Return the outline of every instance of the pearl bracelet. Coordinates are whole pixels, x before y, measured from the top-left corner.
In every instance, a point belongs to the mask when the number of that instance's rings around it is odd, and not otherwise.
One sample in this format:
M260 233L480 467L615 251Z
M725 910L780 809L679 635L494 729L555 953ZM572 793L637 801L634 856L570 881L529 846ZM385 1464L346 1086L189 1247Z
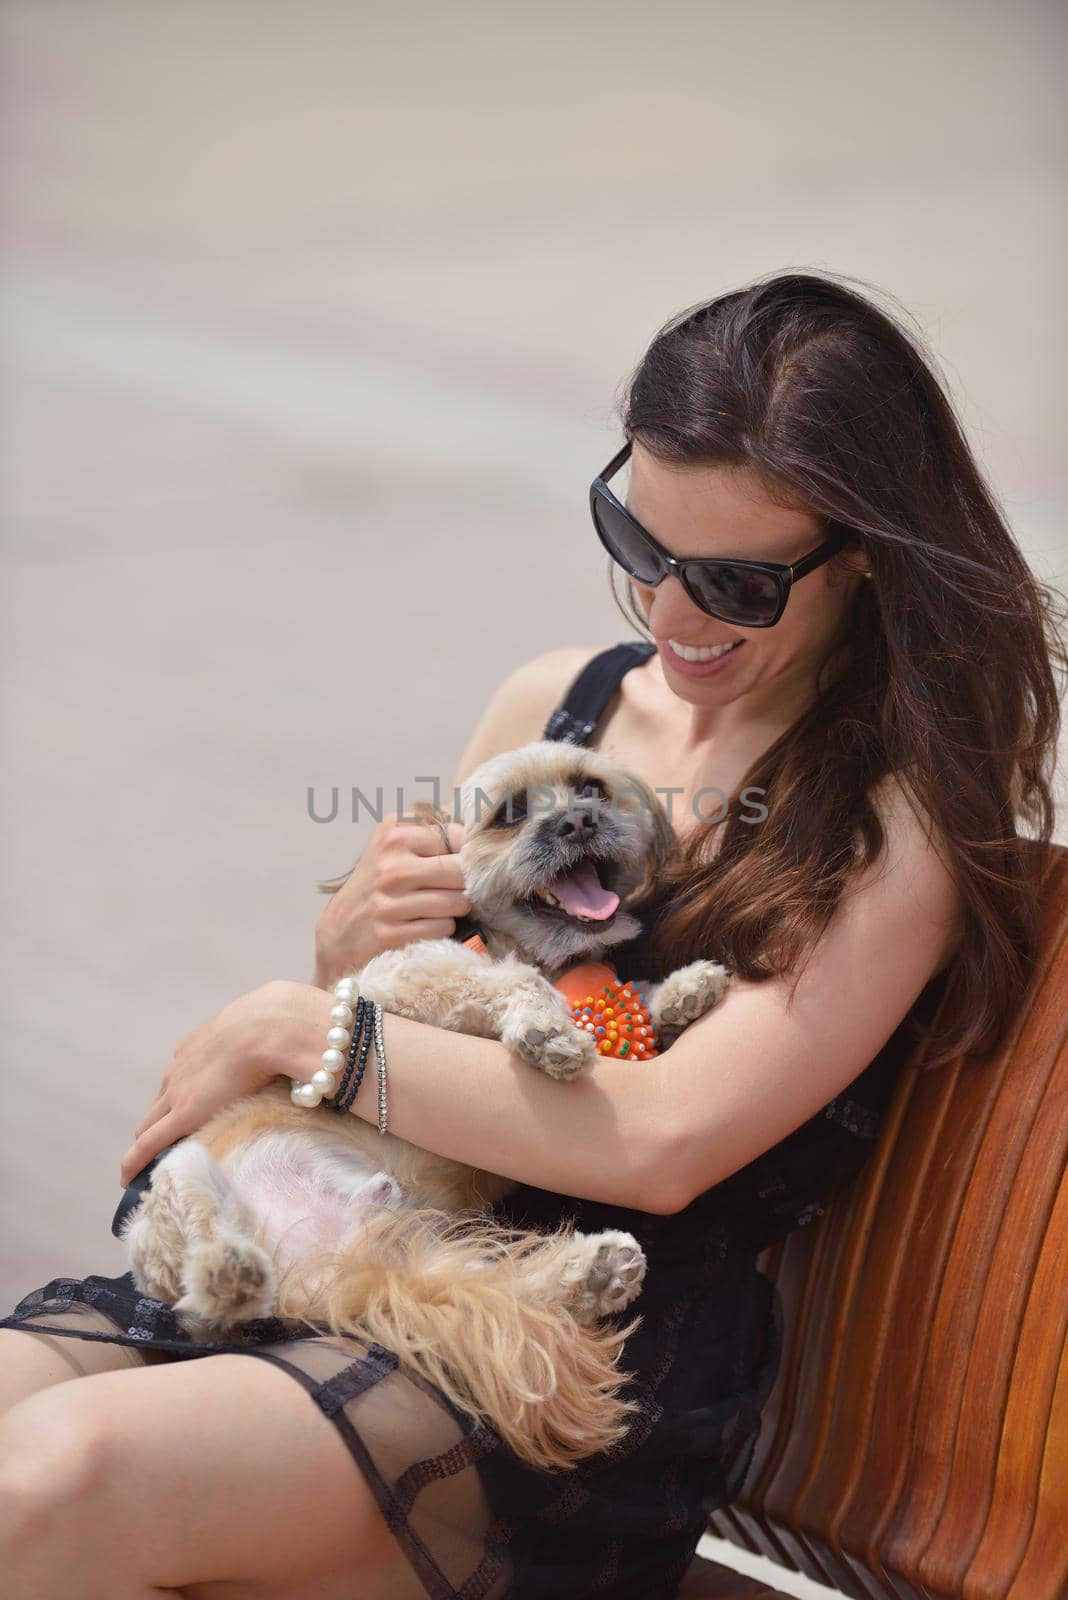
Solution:
M340 979L333 991L336 1003L330 1012L331 1026L327 1035L327 1048L322 1055L320 1066L308 1082L291 1079L291 1101L296 1106L312 1109L337 1093L339 1073L344 1073L344 1093L338 1096L332 1109L349 1110L362 1080L369 1045L373 1037L376 1055L378 1082L378 1131L383 1135L389 1130L386 1094L386 1059L383 1039L381 1006L358 997L355 977ZM357 1048L359 1052L359 1066L355 1072Z
M334 987L333 993L336 1003L330 1013L331 1025L327 1035L327 1048L322 1055L320 1066L310 1081L292 1080L291 1097L293 1104L306 1108L316 1108L325 1097L335 1094L338 1077L347 1062L345 1054L352 1042L352 1032L357 996L355 978L342 978Z

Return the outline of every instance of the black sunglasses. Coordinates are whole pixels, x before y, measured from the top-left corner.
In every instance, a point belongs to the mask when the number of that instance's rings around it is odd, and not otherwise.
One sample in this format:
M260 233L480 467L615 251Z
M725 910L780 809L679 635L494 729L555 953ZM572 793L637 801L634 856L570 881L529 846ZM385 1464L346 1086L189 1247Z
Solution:
M847 531L838 533L792 565L737 559L675 558L626 509L607 486L607 481L632 454L629 441L593 482L590 489L591 512L598 536L611 558L643 586L657 587L669 573L675 575L694 604L705 613L730 624L746 627L769 627L778 622L785 608L792 584L824 563L855 536Z

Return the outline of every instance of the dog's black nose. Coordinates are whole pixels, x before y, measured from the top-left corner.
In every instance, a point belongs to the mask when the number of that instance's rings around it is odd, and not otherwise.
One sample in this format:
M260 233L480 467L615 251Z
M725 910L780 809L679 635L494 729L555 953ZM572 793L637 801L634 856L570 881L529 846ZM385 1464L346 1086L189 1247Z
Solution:
M568 812L558 822L555 832L557 837L581 839L593 834L597 828L597 819L585 813L579 812Z

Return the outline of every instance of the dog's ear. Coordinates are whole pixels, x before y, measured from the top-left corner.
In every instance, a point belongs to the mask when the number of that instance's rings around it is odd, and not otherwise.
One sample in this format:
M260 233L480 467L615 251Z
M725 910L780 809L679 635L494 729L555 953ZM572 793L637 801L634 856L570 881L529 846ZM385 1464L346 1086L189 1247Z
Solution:
M637 887L627 898L627 905L640 906L658 886L662 871L676 847L677 840L666 811L652 787L635 774L628 772L625 788L632 794L645 830L646 840L645 874Z

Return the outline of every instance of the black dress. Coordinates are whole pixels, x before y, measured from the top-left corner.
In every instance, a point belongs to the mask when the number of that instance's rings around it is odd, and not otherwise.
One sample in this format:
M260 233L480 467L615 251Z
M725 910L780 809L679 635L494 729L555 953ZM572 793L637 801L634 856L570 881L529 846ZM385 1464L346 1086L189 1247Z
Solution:
M781 1316L777 1292L755 1265L764 1247L819 1214L825 1201L866 1165L909 1044L912 1016L930 1017L944 978L939 973L872 1063L840 1094L786 1139L673 1215L651 1214L521 1186L499 1203L496 1214L509 1225L549 1229L570 1214L580 1230L625 1229L636 1235L648 1257L647 1277L630 1314L640 1311L644 1321L626 1343L619 1367L635 1374L623 1392L640 1407L623 1442L563 1474L540 1473L515 1457L493 1432L457 1410L434 1387L402 1370L389 1350L358 1338L337 1339L270 1318L247 1324L237 1342L195 1343L180 1329L169 1306L137 1293L130 1276L55 1280L26 1297L0 1325L149 1348L183 1359L235 1350L270 1362L291 1374L337 1428L369 1484L412 1572L404 1593L446 1600L665 1600L674 1596L713 1510L732 1501L745 1478L781 1353ZM654 647L635 640L610 648L588 663L548 722L544 736L581 744L590 737L624 673L649 657ZM621 976L655 980L638 941L612 952Z

